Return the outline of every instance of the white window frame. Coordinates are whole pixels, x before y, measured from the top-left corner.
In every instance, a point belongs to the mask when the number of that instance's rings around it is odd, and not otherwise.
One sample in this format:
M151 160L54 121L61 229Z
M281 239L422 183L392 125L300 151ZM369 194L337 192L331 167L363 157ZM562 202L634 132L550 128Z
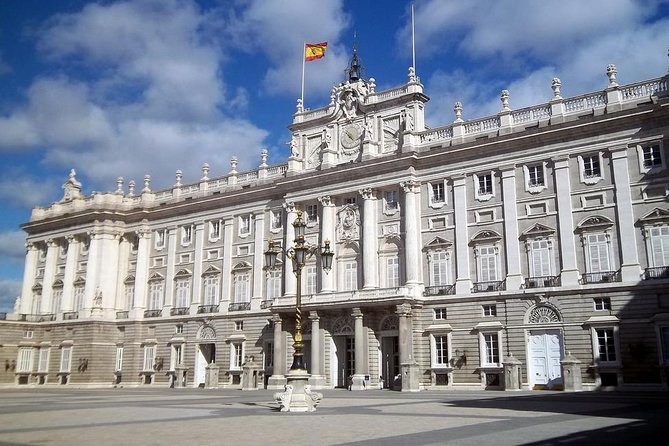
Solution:
M187 308L190 306L191 296L191 278L182 277L175 280L175 285L174 289L175 295L175 302L174 304L175 308Z
M502 356L503 348L501 330L483 330L478 332L479 341L480 363L481 367L502 367ZM486 340L489 336L492 339L496 339L497 345L497 358L498 362L493 362L488 360L490 355L488 345Z
M611 309L611 301L610 297L594 297L593 300L593 306L595 311L610 311Z
M317 268L315 264L309 264L304 266L302 273L303 279L303 295L313 295L317 294L317 278L318 280Z
M493 170L488 172L483 172L476 174L472 174L474 189L474 195L476 200L481 201L487 201L496 195L495 176ZM483 178L490 176L490 193L483 191L480 187L480 183L479 179Z
M603 231L590 231L582 233L582 240L584 251L586 269L586 273L614 272L618 270L617 269L614 259L611 240L611 235L609 230ZM605 270L600 267L598 271L594 271L591 256L591 250L594 245L591 240L591 236L604 236L606 241L602 242L596 241L597 246L598 245L605 242L608 267L609 268Z
M157 250L162 250L166 245L167 233L166 229L161 229L154 231L154 248Z
M135 284L133 281L132 283L128 283L124 284L124 292L125 306L125 310L131 310L133 307L135 291Z
M269 271L267 272L266 281L266 301L272 301L277 298L281 297L282 281L282 275L281 271L277 269L278 270Z
M154 372L156 353L156 344L145 344L143 350L143 355L142 372Z
M32 373L33 368L34 356L34 349L31 347L20 347L17 352L16 371L18 373Z
M579 167L579 174L581 183L588 185L593 185L601 181L605 178L604 173L603 151L599 151L584 155L578 155L577 159ZM590 158L595 156L598 160L599 166L599 175L597 176L592 175L586 176L585 158Z
M203 305L218 305L219 299L219 295L220 279L219 275L215 274L209 274L203 277Z
M620 367L621 363L620 344L619 340L618 325L602 324L597 324L590 327L591 335L593 359L595 365L602 367ZM600 346L598 334L600 330L610 330L612 333L612 340L614 349L615 359L613 360L602 360L600 352Z
M278 233L282 231L283 227L283 214L282 209L270 209L270 232L274 233Z
M399 190L395 189L383 191L383 213L387 215L392 215L399 211L400 206L399 199Z
M183 344L179 343L171 343L170 366L170 371L174 371L176 367L183 364Z
M534 238L530 238L526 240L526 247L528 266L528 278L542 277L547 276L554 276L556 271L554 257L554 244L552 238L544 237L538 237ZM536 253L544 249L548 258L548 274L538 274L535 268L534 258ZM547 247L538 249L533 245L536 243L540 243L545 242Z
M38 369L38 373L48 373L50 356L50 347L41 347L39 350Z
M440 181L434 181L428 183L428 205L432 208L436 209L441 208L447 203L446 196L447 186L445 180ZM438 196L440 192L435 192L435 189L441 189L441 197Z
M430 332L431 368L434 369L440 369L451 368L450 362L452 357L452 341L451 331L439 331ZM445 339L446 345L445 357L440 362L440 356L438 347L442 344Z
M648 225L644 226L644 230L647 254L648 258L648 264L650 268L658 267L669 266L669 225L665 223L661 224L655 225ZM663 260L659 262L655 255L655 248L657 247L657 243L660 243ZM659 237L653 237L653 231L656 230L660 232ZM667 232L667 234L662 234L662 232Z
M184 247L188 246L192 243L193 239L193 225L185 225L180 228L181 232L180 243L182 247Z
M72 358L73 346L62 346L61 349L61 355L59 367L59 373L70 373L71 371Z
M53 289L52 302L52 306L51 313L55 315L59 314L62 310L63 289L62 285Z
M523 167L525 183L525 191L532 194L536 194L541 192L547 188L547 170L546 168L547 164L544 160L543 162L526 164ZM532 180L532 170L536 170L541 172L543 183L539 184L538 183L534 184Z
M116 350L115 363L115 371L117 372L121 372L123 367L123 359L124 347L122 346L117 346Z
M246 214L238 216L238 235L243 238L247 237L247 236L251 235L251 229L252 223L250 214Z
M481 309L483 318L484 317L497 317L497 305L495 304L482 304Z
M444 307L433 308L433 319L436 320L446 320L447 318L447 309L448 308Z
M319 220L319 209L318 204L305 204L304 219L305 223L310 227L318 224Z
M210 220L208 223L208 242L215 242L221 239L222 227L223 225L221 219L217 220Z
M242 370L243 362L244 361L245 343L244 341L235 341L230 343L230 370Z
M163 306L164 302L164 281L160 280L154 280L149 282L149 292L147 310L161 310Z
M233 272L233 303L245 303L250 302L250 296L251 274L250 270L241 270Z
M85 305L85 284L75 284L73 290L73 299L74 311L78 311L83 309Z
M499 251L499 247L497 243L493 244L482 244L475 246L474 250L475 254L477 271L477 282L481 283L486 282L496 282L500 281L501 272L501 268ZM493 261L492 265L494 265L494 278L488 277L484 281L483 272L483 258L493 257ZM482 254L482 250L487 251L491 249L494 250L492 254L488 253ZM487 276L490 276L489 272Z
M401 286L400 258L398 252L390 254L386 254L381 257L382 261L383 280L385 288L396 288Z
M664 149L663 142L661 141L654 141L641 144L636 146L638 158L640 174L654 174L666 170L666 157ZM660 163L647 166L644 164L645 158L645 150L657 147L659 152Z
M438 250L432 250L428 252L428 257L429 279L430 286L445 286L452 285L451 268L451 251L440 249ZM438 265L439 272L438 276L440 280L437 280L437 275L435 269ZM437 259L434 257L441 257Z
M359 289L358 276L358 268L357 270L358 262L355 260L346 260L342 262L342 272L343 276L342 285L342 291L356 291Z

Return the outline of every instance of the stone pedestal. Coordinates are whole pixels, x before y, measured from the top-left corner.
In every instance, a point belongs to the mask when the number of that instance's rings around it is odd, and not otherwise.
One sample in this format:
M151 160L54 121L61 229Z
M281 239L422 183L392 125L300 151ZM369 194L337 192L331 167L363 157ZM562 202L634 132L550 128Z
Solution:
M247 362L243 365L242 380L242 390L257 390L263 387L264 381L264 372L261 365L255 362L253 357L251 356Z
M313 389L320 389L327 388L327 380L325 376L321 375L311 375L309 378L308 383L311 387Z
M520 367L522 363L511 354L503 361L504 369L504 390L509 391L514 391L521 390Z
M419 383L419 368L417 363L401 363L401 392L417 392L420 390Z
M563 374L564 391L574 392L577 391L582 391L582 385L581 366L580 368L581 361L572 356L569 351L567 355L561 362Z
M287 383L287 378L283 375L278 375L272 374L268 379L267 389L272 390L277 390L284 389Z
M309 379L309 373L305 370L291 370L286 376L287 382L284 392L278 392L273 395L280 407L281 412L311 412L315 411L322 398L322 394L311 391L311 387L308 383Z
M205 388L217 388L219 379L219 367L215 363L211 363L206 366L205 371Z
M349 390L367 390L367 387L368 381L366 381L366 375L357 375L357 374L352 376Z
M175 369L175 387L182 387L180 388L186 387L187 375L187 369L181 366L176 366Z

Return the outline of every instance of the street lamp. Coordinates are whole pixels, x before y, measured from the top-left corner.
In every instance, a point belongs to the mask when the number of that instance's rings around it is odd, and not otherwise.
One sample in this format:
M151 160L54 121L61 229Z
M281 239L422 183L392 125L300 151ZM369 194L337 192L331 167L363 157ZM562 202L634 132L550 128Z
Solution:
M326 240L324 242L323 247L319 246L308 245L305 240L305 236L306 224L302 217L302 212L298 210L296 219L293 223L295 237L293 246L285 251L272 240L268 241L268 250L264 253L266 268L271 269L275 268L277 261L278 254L283 253L286 257L292 261L293 269L297 279L296 296L296 306L293 362L290 369L292 371L306 371L304 364L304 359L302 331L301 286L301 273L307 259L314 255L320 256L322 269L327 273L331 270L334 254L330 247L330 241Z

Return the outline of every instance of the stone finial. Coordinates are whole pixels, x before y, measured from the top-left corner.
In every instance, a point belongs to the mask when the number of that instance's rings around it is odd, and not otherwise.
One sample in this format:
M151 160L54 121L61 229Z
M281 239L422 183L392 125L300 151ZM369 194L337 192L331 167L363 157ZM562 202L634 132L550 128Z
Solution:
M123 195L123 189L124 179L122 176L118 176L116 181L117 189L116 187L115 194Z
M181 181L183 176L181 170L177 170L175 174L175 178L176 182L175 181L174 187L181 187L182 185Z
M128 196L131 197L135 195L135 187L136 185L135 180L130 180L128 184Z
M302 113L304 110L303 104L303 100L300 98L297 99L296 108L296 113Z
M374 77L370 78L368 83L369 89L369 93L371 94L375 94L376 82Z
M463 107L461 102L457 101L454 105L454 109L455 115L456 118L454 122L458 123L463 122L462 115Z
M238 162L238 158L234 156L233 156L230 161L231 170L230 173L231 175L237 174L237 170L236 170Z
M267 167L268 151L266 148L263 148L260 153L260 157L261 161L260 167Z
M615 65L613 64L608 64L606 72L608 77L609 83L609 87L614 87L618 86L617 77L617 69Z
M561 92L561 83L560 79L556 77L557 78L553 78L551 83L551 87L553 91L553 99L562 99Z
M331 91L330 98L330 106L334 106L336 101L336 89L334 86Z
M62 186L63 190L64 190L63 201L72 200L72 199L81 197L81 193L82 185L76 178L76 173L75 169L71 169L67 179Z
M146 174L143 179L143 186L142 193L150 193L151 191L150 187L151 177L150 175Z
M209 180L209 177L208 176L210 167L208 163L204 162L202 166L202 176L201 181L205 181Z
M508 90L504 89L505 90L502 90L500 95L500 99L502 103L502 111L509 111L511 110L509 106L509 99L510 95Z
M415 83L419 80L418 79L416 75L415 68L413 67L409 67L408 71L408 75L409 83Z

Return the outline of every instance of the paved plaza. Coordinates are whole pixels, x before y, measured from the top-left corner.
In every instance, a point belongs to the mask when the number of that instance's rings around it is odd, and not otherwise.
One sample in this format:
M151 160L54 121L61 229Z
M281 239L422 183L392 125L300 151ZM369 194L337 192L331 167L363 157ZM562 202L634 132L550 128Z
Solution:
M349 392L344 390L325 391L323 402L316 413L279 413L271 391L244 392L237 390L183 389L34 389L0 389L0 445L238 445L490 445L638 444L663 437L669 417L668 393L603 393L442 391L411 394L386 391Z

